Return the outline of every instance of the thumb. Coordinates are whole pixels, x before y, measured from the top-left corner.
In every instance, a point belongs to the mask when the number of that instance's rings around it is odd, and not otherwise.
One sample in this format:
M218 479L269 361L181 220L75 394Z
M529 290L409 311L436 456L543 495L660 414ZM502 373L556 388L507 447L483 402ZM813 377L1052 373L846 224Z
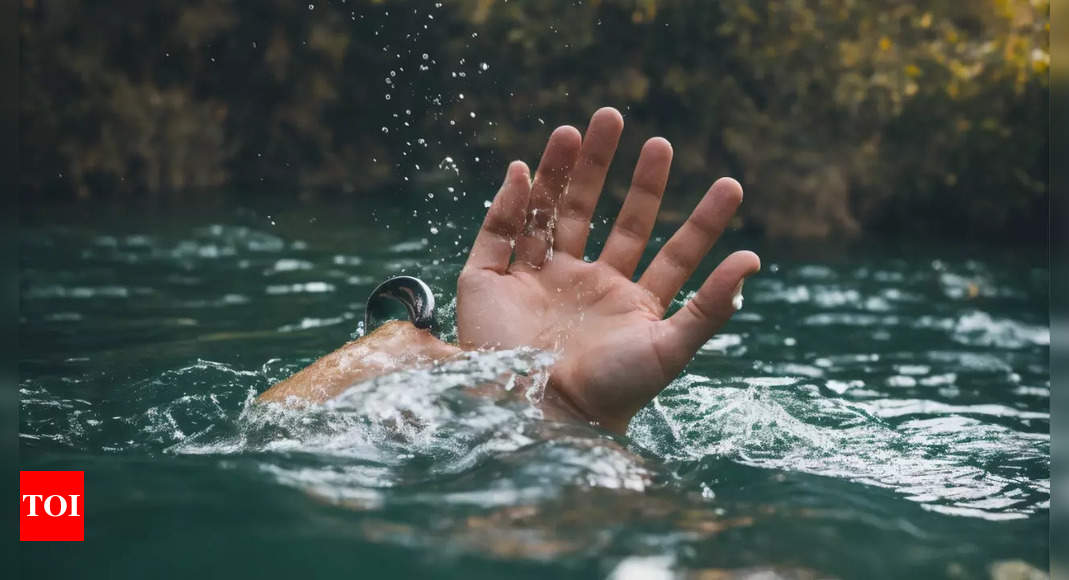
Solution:
M755 253L748 251L738 251L728 256L709 276L693 298L672 316L663 322L668 328L659 336L659 351L668 354L661 359L676 372L686 365L701 346L712 337L736 311L736 296L740 295L744 279L760 271L760 259Z

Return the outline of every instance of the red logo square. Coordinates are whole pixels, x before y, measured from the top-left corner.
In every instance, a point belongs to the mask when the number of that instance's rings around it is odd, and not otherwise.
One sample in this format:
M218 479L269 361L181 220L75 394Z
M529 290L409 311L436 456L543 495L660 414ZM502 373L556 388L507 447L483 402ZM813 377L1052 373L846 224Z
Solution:
M84 471L20 471L20 541L84 541Z

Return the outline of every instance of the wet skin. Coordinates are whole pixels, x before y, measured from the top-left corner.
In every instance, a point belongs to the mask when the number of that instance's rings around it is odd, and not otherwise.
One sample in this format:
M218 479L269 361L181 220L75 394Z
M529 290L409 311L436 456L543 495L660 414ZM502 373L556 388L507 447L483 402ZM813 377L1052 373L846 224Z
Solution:
M562 126L552 133L533 178L523 161L511 162L457 282L457 346L443 344L428 333L418 334L395 325L348 344L262 394L261 400L284 400L291 397L317 402L332 398L353 383L408 366L433 363L465 350L529 346L557 352L559 357L551 372L546 399L559 401L577 415L623 434L632 416L675 378L698 350L735 313L734 298L741 290L743 280L760 269L759 257L748 251L734 252L717 266L690 301L671 317L663 318L668 306L724 230L743 198L739 183L727 177L714 182L685 223L670 238L636 282L632 278L651 234L668 177L673 151L666 139L652 138L643 146L627 197L599 258L591 263L583 258L591 219L624 124L617 110L603 107L592 116L585 137L574 127Z
M346 344L290 377L274 385L258 397L260 402L280 402L293 401L309 403L322 403L340 394L352 385L385 374L403 369L432 364L462 352L460 348L441 341L426 330L417 328L407 321L389 321L366 336Z

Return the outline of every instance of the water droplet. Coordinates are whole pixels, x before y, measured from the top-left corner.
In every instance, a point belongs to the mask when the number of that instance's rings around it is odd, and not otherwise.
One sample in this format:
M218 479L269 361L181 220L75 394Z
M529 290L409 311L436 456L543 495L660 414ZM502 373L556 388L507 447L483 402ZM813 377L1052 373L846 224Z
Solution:
M493 203L489 200L485 200L483 206L484 204L484 208L490 208L492 204Z
M315 5L310 3L309 5L308 3L308 9L309 11L313 11L315 9Z
M487 62L483 62L479 64L481 71L487 71L490 67Z
M443 160L439 162L438 167L439 169L452 171L459 176L459 169L456 164L452 157L446 156ZM452 188L450 188L450 192L452 192Z

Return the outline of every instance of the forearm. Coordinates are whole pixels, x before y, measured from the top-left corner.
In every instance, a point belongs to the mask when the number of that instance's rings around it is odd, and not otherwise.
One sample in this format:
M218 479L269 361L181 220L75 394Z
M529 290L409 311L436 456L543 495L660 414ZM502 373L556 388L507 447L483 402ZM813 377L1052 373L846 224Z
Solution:
M431 364L458 354L462 349L439 340L425 330L418 329L408 322L394 321L383 325L367 336L346 344L290 377L274 385L258 397L259 402L278 402L291 401L313 403L322 403L340 394L352 385L392 372Z
M438 339L426 330L418 329L406 321L393 321L385 324L366 336L346 344L286 379L277 383L259 396L258 402L319 404L338 396L353 385L390 373L433 364L465 352L461 348ZM595 422L620 433L626 429L626 422L621 426L591 416L582 410L550 380L541 405L546 418L553 421L568 421ZM487 394L488 385L470 385L469 390L474 394Z

